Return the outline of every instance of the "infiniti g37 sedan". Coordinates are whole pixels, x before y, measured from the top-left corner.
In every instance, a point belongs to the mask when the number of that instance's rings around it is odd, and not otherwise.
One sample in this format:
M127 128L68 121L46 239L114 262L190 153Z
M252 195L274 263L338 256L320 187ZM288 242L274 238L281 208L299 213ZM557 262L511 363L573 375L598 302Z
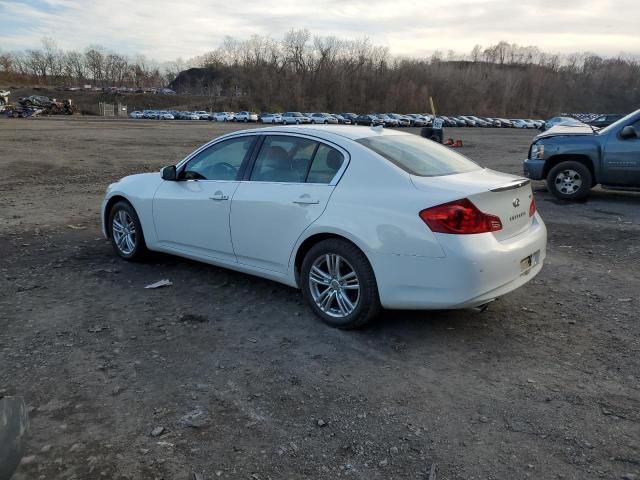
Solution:
M108 187L102 208L104 233L119 256L128 260L140 260L148 250L170 253L274 280L301 289L312 310L325 322L339 328L355 328L368 322L381 308L404 309L447 309L479 307L527 283L541 270L546 250L546 228L536 209L529 180L486 169L447 148L413 134L366 127L308 126L275 127L230 133L203 145L178 163L164 168L159 172L128 176Z

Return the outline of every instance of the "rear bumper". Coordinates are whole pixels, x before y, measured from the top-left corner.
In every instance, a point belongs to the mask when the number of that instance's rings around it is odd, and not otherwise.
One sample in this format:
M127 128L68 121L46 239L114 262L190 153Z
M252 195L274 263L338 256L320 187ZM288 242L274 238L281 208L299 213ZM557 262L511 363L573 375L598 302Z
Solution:
M545 160L529 159L525 159L523 163L523 172L524 176L530 179L535 180L544 180L544 177L543 173L545 164Z
M454 235L436 234L445 237L441 243L447 256L440 258L433 258L401 255L371 254L370 258L377 278L381 304L384 308L403 309L453 309L479 306L516 289L533 279L541 269L545 259L547 235L546 227L537 213L531 228L517 236L500 242L491 233L475 235ZM521 262L529 256L533 256L534 265L523 271Z

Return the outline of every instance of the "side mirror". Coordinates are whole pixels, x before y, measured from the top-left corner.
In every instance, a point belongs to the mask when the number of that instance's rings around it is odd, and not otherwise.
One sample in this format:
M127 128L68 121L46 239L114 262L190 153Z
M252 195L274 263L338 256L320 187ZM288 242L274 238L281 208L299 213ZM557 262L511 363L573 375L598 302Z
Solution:
M176 169L175 165L171 165L165 167L161 169L161 175L163 180L170 181L175 181L177 180L177 176Z
M620 138L624 139L637 138L638 138L638 135L634 127L630 125L626 125L620 132Z

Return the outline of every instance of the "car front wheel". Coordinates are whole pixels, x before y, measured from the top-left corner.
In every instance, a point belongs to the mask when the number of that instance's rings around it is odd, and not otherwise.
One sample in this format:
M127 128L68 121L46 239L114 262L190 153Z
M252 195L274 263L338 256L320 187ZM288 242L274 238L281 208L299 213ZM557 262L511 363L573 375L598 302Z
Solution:
M138 217L133 207L128 202L120 201L111 208L109 216L109 232L112 244L117 254L126 260L131 261L136 261L140 260L147 254L147 250L141 225Z
M559 199L564 200L579 200L587 197L592 187L592 176L588 167L582 163L577 161L564 161L552 168L547 176L547 187L552 194Z
M309 250L302 263L300 281L303 293L314 313L330 326L345 329L352 329L362 327L380 312L380 304L376 280L372 268L363 252L350 242L340 239L330 239L318 243Z

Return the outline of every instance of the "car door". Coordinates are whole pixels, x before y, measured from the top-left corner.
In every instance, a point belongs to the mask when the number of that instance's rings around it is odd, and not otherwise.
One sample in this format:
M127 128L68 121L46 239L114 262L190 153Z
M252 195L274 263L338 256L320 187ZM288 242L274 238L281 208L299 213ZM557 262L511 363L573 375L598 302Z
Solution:
M235 255L239 263L262 269L283 273L287 271L290 257L296 242L305 229L322 214L335 187L335 183L346 166L346 152L312 138L287 134L265 136L245 181L241 182L233 197L230 220L231 232Z
M157 238L161 246L205 259L209 258L235 262L229 227L229 218L231 199L238 186L257 135L245 135L214 143L199 151L179 167L176 181L164 181L155 193L153 204L153 215Z
M634 138L628 138L624 139L620 137L620 132L625 125L621 126L614 132L610 133L605 146L604 155L604 166L601 183L607 185L635 187L640 186L640 120L636 120L632 125L635 129L638 135Z

